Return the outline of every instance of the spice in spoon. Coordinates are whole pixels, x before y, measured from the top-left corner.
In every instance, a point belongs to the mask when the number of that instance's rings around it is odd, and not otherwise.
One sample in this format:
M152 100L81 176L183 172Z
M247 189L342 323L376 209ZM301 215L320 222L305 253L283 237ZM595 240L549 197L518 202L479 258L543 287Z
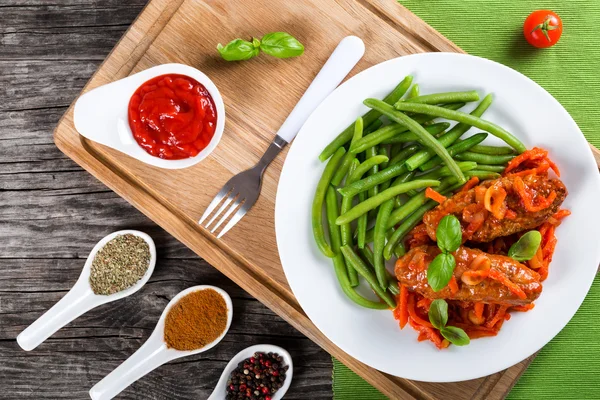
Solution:
M106 243L96 254L92 262L89 282L94 293L98 295L108 295L116 293L131 287L143 277L149 267L151 256L149 246L145 240L138 236L131 234L119 235Z
M225 300L219 293L212 289L204 289L189 293L178 301L169 311L165 320L164 338L169 348L186 351L199 349L211 343L221 335L226 329L228 317L228 310Z
M226 400L248 399L263 400L271 400L271 396L277 392L283 385L285 381L287 371L289 367L284 365L283 358L276 353L267 353L257 352L251 357L240 362L236 368L231 374L227 382L226 395Z

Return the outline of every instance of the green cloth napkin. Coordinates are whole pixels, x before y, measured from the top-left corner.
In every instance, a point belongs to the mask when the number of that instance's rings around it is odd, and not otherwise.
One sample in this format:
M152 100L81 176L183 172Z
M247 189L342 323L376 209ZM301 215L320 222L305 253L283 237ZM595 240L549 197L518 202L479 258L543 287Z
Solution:
M401 3L468 53L497 61L516 69L534 80L551 93L567 110L577 123L590 143L600 147L600 46L596 28L600 26L600 7L597 0L557 0L553 1L497 0L400 0ZM600 325L597 314L600 307L600 277L597 277L591 290L579 311L563 331L543 348L508 396L509 399L543 400L584 399L600 399ZM550 49L538 50L530 46L523 38L522 23L531 11L545 8L552 9L562 17L564 28L563 34L558 44ZM386 399L383 395L339 362L334 360L333 379L334 400L356 399Z

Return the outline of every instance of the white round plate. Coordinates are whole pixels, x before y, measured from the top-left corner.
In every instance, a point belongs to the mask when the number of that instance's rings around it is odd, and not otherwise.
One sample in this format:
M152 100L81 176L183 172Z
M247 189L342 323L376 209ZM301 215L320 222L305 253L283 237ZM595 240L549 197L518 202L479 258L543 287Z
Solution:
M580 130L564 108L545 90L523 75L503 65L474 56L446 53L428 53L397 58L372 67L358 74L337 88L310 117L297 136L286 159L278 188L275 215L277 242L283 267L290 286L303 309L317 327L341 349L367 365L393 375L418 381L447 382L474 379L494 373L516 364L534 353L552 339L569 321L578 309L590 287L600 262L600 214L598 203L600 196L600 178L590 150ZM522 140L527 147L539 146L548 150L560 169L569 194L564 204L572 213L557 230L558 243L548 278L543 285L543 292L531 312L513 314L496 337L473 340L470 345L463 347L452 346L440 352L430 342L417 342L417 333L409 327L401 331L391 311L374 311L359 307L346 298L338 285L331 261L320 253L313 239L310 220L311 205L315 189L325 164L318 161L318 155L329 142L355 119L369 110L361 102L368 97L383 98L407 74L413 75L423 94L439 92L476 89L481 94L494 93L494 102L484 117L502 126ZM484 143L500 143L489 139ZM467 135L478 132L472 128Z

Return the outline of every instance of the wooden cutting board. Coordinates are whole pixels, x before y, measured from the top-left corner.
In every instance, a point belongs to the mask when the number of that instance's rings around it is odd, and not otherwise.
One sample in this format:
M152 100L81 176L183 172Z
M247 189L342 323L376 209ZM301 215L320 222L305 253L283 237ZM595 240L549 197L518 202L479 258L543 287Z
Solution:
M481 379L447 384L436 384L411 381L384 374L357 361L338 348L317 329L303 312L289 288L280 263L276 245L274 223L274 206L277 183L287 152L282 152L266 171L260 199L249 213L222 240L218 240L196 223L215 194L231 176L254 165L267 147L277 130L339 41L349 34L360 36L366 44L366 54L350 75L383 61L407 54L437 51L457 52L461 50L394 0L247 0L243 1L211 0L151 0L84 89L88 90L162 63L177 62L194 66L208 75L218 87L225 101L226 111L225 131L220 144L210 157L194 167L182 170L163 170L149 166L113 150L83 139L74 129L72 106L64 115L54 133L55 142L64 153L287 321L392 399L503 399L532 359L526 360L504 371ZM248 38L275 31L289 31L305 45L305 54L297 59L281 60L266 56L239 63L228 63L220 59L214 47L237 37Z

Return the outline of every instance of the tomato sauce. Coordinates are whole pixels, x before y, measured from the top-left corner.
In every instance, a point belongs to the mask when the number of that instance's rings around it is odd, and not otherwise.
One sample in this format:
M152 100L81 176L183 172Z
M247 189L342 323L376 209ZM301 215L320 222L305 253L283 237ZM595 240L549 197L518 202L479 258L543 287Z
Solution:
M148 153L159 158L173 160L194 157L208 145L215 132L217 120L217 114L214 101L208 91L202 84L187 76L175 74L169 74L156 77L146 82L137 89L129 101L128 114L129 124L136 142Z

